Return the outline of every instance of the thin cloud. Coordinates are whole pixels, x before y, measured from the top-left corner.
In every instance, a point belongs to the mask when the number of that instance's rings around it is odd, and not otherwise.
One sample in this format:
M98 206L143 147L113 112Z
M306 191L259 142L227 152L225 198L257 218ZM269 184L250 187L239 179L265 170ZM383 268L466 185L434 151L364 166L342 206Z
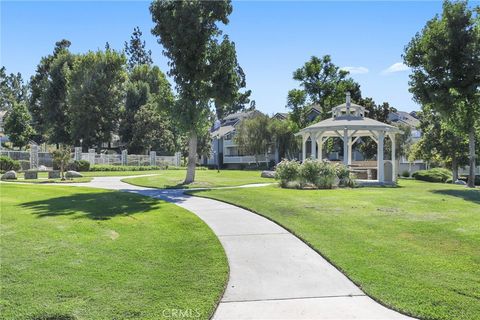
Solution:
M410 68L401 62L398 62L393 64L386 69L381 72L383 75L400 72L408 71L409 69Z
M361 67L345 66L347 67L342 67L341 70L343 70L347 71L351 74L364 74L369 72L369 69L365 67L359 66Z

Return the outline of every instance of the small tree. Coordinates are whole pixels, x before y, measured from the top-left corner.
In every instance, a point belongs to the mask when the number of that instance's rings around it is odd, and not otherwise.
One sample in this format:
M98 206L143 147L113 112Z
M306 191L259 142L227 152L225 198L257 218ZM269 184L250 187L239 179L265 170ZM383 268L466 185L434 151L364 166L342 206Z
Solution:
M238 126L236 134L234 138L240 149L244 152L255 156L255 160L258 167L260 156L266 155L270 146L272 145L272 136L270 130L270 118L266 115L261 114L245 120Z
M60 148L53 151L53 158L54 162L58 164L60 168L61 176L61 180L65 180L65 170L66 166L70 160L71 158L70 148L66 146L61 146Z
M21 149L26 146L34 133L34 131L30 123L31 121L31 117L28 111L26 104L22 102L22 103L13 102L11 110L8 111L6 115L4 126L5 133L9 136L9 138L13 145Z

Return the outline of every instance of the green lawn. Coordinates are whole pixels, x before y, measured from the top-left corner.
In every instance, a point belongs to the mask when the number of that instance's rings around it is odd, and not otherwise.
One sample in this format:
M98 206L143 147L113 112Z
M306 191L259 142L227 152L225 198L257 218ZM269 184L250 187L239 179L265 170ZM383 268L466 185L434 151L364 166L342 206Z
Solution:
M194 183L187 185L182 185L183 180L185 179L186 171L184 170L165 170L154 176L131 178L124 179L121 181L135 185L147 187L160 188L202 188L236 186L258 183L274 183L275 180L267 178L261 178L261 171L233 170L222 170L218 172L215 170L197 170Z
M166 171L164 170L147 170L143 171L97 171L79 172L85 177L94 177L113 176L128 176L145 175L160 174ZM176 170L174 171L179 171L184 173L185 175L185 170Z
M197 195L223 200L251 209L283 225L312 246L362 287L365 292L393 308L424 319L480 319L480 189L470 190L460 186L413 181L401 180L398 188L368 188L325 190L295 190L272 187L216 190L193 192Z
M2 319L157 319L171 316L173 310L184 310L203 319L208 319L221 295L228 276L227 260L220 243L208 227L196 216L172 204L139 195L85 188L1 183L1 219L0 282L1 286L0 311Z

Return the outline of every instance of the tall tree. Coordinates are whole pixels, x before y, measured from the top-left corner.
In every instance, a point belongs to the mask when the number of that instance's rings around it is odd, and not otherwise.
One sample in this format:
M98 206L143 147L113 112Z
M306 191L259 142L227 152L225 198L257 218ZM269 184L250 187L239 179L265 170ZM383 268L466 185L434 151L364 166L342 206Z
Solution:
M409 157L429 161L436 159L443 161L446 165L450 165L453 172L452 181L458 180L458 167L468 165L468 140L467 135L458 133L451 129L451 126L443 119L439 113L431 109L428 105L423 107L422 111L418 113L420 121L420 129L423 135Z
M452 130L467 134L469 138L469 163L470 169L468 183L468 187L474 187L476 158L475 154L476 134L480 126L480 6L470 10L467 1L458 1L454 2L444 1L442 16L437 16L427 22L426 26L410 41L405 50L404 58L405 64L412 68L412 73L410 77L410 90L413 94L416 101L424 106L428 105L441 114L446 123L450 125Z
M14 101L11 109L7 113L5 117L4 129L9 138L13 145L21 149L26 146L34 133L34 131L30 123L31 121L31 117L28 111L27 105L23 102L18 103Z
M174 98L170 85L163 72L156 66L140 65L133 68L129 74L129 80L126 89L125 109L122 113L122 118L119 131L122 141L127 144L127 148L132 152L148 149L147 146L139 145L140 140L136 139L133 142L134 131L135 131L133 119L140 108L148 103L155 105L158 115L163 114L162 119L165 119L165 115L170 113L173 104ZM169 130L172 131L172 121L168 121ZM169 139L172 137L164 137Z
M49 128L49 125L46 119L47 114L45 111L43 103L44 95L49 85L50 68L53 61L58 54L67 50L71 44L70 41L63 39L63 40L56 42L54 50L52 54L41 58L41 60L37 67L35 74L31 78L29 83L30 95L28 102L28 106L32 119L32 125L37 133L34 139L37 143L45 141L47 137L47 132Z
M330 55L326 55L321 58L314 56L301 67L296 70L293 74L293 79L299 81L302 89L308 98L307 103L310 105L314 104L320 107L321 112L320 119L325 119L329 117L329 112L333 106L340 104L345 101L345 92L350 92L353 101L358 101L361 97L360 85L351 78L348 77L349 72L341 69L332 62Z
M125 70L125 66L126 60L124 55L112 50L105 51L89 52L86 54L78 57L75 61L69 79L68 102L70 104L72 139L76 144L82 141L82 147L87 148L93 146L100 146L102 142L107 142L111 140L112 134L117 128L122 104L124 100L124 83L127 77Z
M125 52L128 58L127 64L130 70L136 66L143 65L151 65L153 62L151 55L151 50L146 50L146 45L144 40L142 40L142 33L137 25L134 30L130 40L127 42L125 42Z
M211 89L216 111L217 118L221 119L227 115L245 109L245 105L250 102L249 96L251 95L251 90L240 92L241 89L246 87L246 79L245 74L238 62L234 43L229 40L228 36L224 36L223 40L219 45L213 40L211 51L211 61L210 65L213 69L212 85Z
M74 61L74 57L68 50L68 48L61 48L56 54L50 63L49 74L46 85L45 91L43 92L41 101L46 122L48 126L47 133L49 142L57 144L71 144L71 128L70 109L67 100L67 78L73 66Z
M178 125L188 134L189 141L188 164L187 173L184 183L190 183L194 181L197 156L197 137L205 134L211 124L209 120L211 101L219 95L212 88L212 82L216 75L216 70L212 65L212 56L218 43L218 38L221 34L218 23L228 24L228 16L232 11L231 1L179 1L157 0L151 4L150 9L155 26L152 30L153 34L159 37L159 43L163 45L164 53L170 60L170 68L169 75L174 78L178 94L173 113L177 120Z
M132 142L130 143L134 146L139 146L142 151L160 150L168 152L173 152L175 147L173 134L170 130L168 118L165 113L160 113L157 106L153 103L149 103L142 106L135 115L133 119Z
M15 102L17 103L24 102L27 98L27 88L23 81L22 75L20 73L14 74L12 73L8 75L5 67L0 67L0 110L10 110Z

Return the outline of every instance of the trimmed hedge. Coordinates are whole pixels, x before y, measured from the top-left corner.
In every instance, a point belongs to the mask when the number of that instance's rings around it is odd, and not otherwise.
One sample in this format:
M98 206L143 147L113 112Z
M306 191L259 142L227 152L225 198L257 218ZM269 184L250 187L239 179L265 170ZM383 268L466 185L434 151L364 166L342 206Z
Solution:
M11 159L10 157L2 156L0 158L0 171L2 172L11 171L9 170L19 171L21 168L20 162L16 160Z
M444 168L432 168L434 169L425 170L421 170L416 172L412 174L412 177L416 179L416 180L420 180L430 182L439 182L443 183L447 182L448 179L451 179L453 173L449 170Z

